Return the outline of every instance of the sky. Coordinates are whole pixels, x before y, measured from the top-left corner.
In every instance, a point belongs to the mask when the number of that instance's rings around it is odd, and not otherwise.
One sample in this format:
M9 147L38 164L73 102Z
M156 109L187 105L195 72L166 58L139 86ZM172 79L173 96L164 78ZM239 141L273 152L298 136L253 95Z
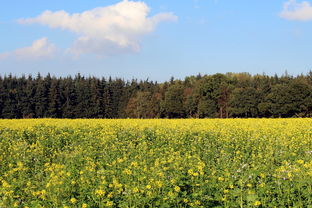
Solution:
M63 76L74 75L78 73L88 76L120 77L128 80L133 78L154 80L162 82L168 80L172 77L182 79L186 76L201 74L208 74L232 72L248 72L252 74L283 75L286 71L291 75L305 74L312 69L312 1L294 0L177 0L146 0L142 1L120 0L55 0L51 1L33 0L22 1L18 0L0 0L0 75L11 74L19 76L31 74L35 75L39 72L44 75L48 73L57 76Z

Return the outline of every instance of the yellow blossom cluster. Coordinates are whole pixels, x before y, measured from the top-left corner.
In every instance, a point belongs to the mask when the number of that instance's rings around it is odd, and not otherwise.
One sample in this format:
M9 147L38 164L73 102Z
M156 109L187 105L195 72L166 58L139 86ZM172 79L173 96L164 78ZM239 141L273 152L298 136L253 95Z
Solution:
M311 195L312 179L312 119L202 119L170 120L162 119L141 120L125 119L75 119L46 119L0 120L0 207L62 207L66 208L111 207L304 207L312 205Z

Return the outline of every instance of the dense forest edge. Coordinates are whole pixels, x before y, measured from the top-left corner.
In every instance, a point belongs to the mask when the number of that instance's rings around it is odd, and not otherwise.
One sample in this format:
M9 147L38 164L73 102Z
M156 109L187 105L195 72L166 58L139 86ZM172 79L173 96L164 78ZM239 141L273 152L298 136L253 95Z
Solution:
M305 75L289 76L286 72L283 76L251 75L247 73L233 73L190 76L182 80L176 80L172 78L168 82L160 83L147 80L136 80L126 81L119 78L110 78L86 77L78 74L73 77L56 77L49 74L43 77L39 74L34 77L30 75L17 77L12 75L0 76L0 118L263 118L312 117L312 70Z

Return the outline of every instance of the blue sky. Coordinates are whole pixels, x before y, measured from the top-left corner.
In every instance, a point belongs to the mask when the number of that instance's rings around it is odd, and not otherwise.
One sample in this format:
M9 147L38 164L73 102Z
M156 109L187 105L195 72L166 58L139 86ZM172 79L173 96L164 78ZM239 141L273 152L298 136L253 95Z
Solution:
M85 75L107 76L120 77L127 79L135 78L162 81L168 80L171 76L182 78L189 75L234 72L264 73L271 75L276 73L280 75L287 70L289 74L295 75L307 72L312 69L311 57L312 51L312 2L299 0L250 1L246 0L169 0L122 1L102 0L57 0L51 1L31 0L25 1L12 0L1 2L0 13L0 75L11 73L16 75L41 73L45 74L49 72L57 76L73 75L79 72Z

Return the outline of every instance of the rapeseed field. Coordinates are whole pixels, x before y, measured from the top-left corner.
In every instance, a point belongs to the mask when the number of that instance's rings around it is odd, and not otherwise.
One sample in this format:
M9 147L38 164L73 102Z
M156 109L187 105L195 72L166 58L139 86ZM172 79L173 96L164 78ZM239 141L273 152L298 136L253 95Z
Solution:
M112 207L263 207L312 207L312 119L235 119L223 120L219 119L157 120L139 120L123 119L119 120L81 119L76 120L38 119L27 120L0 120L0 208L19 207L23 208L40 207L83 208Z

